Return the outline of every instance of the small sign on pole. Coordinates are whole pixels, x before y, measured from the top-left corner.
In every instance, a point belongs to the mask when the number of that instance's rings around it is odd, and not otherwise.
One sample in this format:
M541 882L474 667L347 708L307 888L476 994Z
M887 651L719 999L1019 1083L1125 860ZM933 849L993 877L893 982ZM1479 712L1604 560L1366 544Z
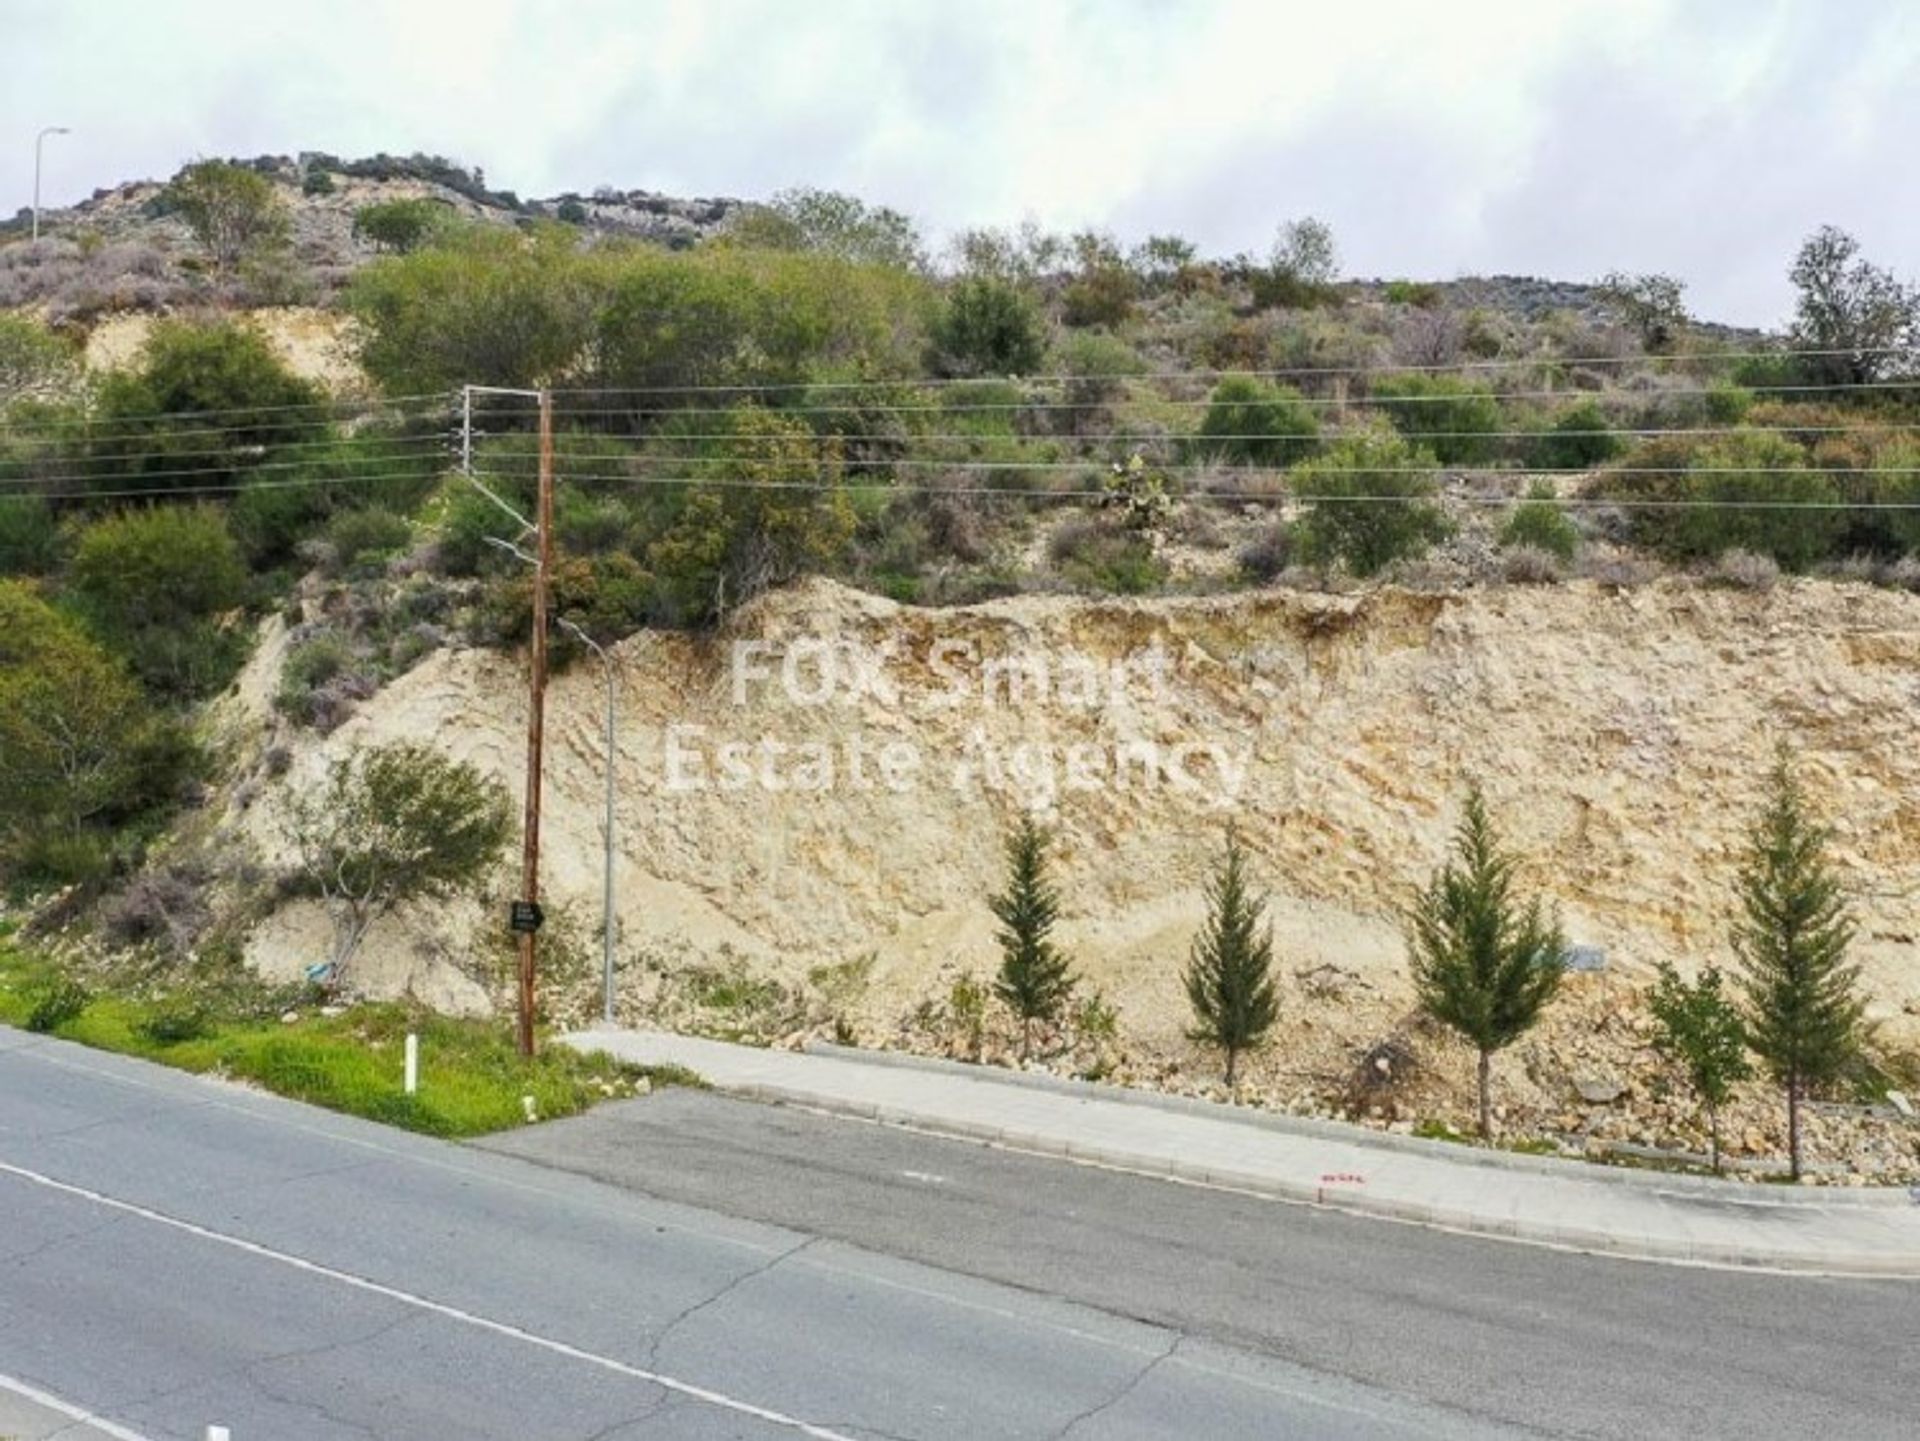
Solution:
M410 1095L417 1091L418 1083L418 1037L416 1033L408 1033L405 1038L404 1057L404 1092Z
M544 923L544 912L537 901L516 900L510 904L510 929L517 934L532 934L538 931Z

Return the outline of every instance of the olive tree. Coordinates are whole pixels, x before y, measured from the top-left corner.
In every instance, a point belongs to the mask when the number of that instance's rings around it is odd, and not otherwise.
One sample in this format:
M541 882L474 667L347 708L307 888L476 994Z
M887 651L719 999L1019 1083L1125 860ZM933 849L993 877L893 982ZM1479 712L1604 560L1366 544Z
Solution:
M326 975L335 986L374 923L405 902L448 897L478 882L494 863L512 830L510 802L504 786L418 742L397 742L352 752L334 761L323 783L290 799L283 815L283 830L293 852L298 878L320 895L334 928Z
M1859 258L1859 241L1837 227L1823 226L1804 242L1789 273L1798 295L1791 336L1797 346L1822 353L1803 358L1808 374L1823 383L1853 385L1871 383L1894 371L1903 359L1901 353L1920 341L1920 289L1904 285L1888 271Z

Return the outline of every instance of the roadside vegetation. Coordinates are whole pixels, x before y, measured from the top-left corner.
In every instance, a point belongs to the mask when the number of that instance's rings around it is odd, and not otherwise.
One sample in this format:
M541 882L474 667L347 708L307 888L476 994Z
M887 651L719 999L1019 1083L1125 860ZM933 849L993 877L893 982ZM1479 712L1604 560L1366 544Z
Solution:
M419 1007L388 1003L330 1004L317 988L269 988L243 974L141 979L110 968L83 981L78 972L0 938L0 1022L181 1069L225 1077L297 1100L434 1136L467 1137L576 1113L602 1100L633 1096L657 1084L698 1084L697 1078L673 1068L640 1068L559 1045L544 1047L532 1061L520 1058L506 1029L491 1021L440 1016ZM420 1037L420 1087L409 1096L403 1086L404 1037L410 1032Z

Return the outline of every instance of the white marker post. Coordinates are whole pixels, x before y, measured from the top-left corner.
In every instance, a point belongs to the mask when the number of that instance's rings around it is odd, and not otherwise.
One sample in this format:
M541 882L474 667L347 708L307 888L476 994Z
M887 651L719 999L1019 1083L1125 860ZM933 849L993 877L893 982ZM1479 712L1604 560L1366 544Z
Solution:
M404 1092L410 1095L416 1093L418 1086L418 1037L416 1033L408 1033L405 1038L404 1063Z
M205 1441L230 1441L229 1429L223 1426L210 1425L206 1428Z

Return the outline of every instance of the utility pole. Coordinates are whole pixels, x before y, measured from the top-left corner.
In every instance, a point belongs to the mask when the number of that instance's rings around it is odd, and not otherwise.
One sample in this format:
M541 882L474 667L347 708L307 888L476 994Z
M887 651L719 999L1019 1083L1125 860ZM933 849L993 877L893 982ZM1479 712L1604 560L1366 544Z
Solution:
M35 163L31 231L31 240L38 242L40 227L40 204L43 144L48 135L66 135L71 133L69 128L61 126L45 127L37 133L35 145Z
M539 453L535 563L530 651L530 696L523 832L523 873L522 898L533 921L519 930L518 983L518 1044L522 1057L534 1055L539 884L539 841L543 763L544 713L548 663L548 603L552 565L553 473L554 460L551 393L543 388L539 393Z

